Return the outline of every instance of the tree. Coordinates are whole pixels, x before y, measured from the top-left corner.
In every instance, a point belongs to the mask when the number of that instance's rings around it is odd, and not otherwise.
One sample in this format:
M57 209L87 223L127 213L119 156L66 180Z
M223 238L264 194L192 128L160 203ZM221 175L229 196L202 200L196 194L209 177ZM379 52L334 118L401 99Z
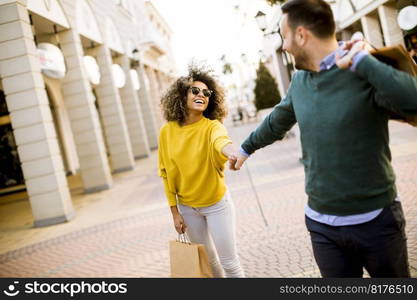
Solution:
M222 69L223 74L231 74L233 73L233 69L231 64L230 63L226 61L226 56L223 54L220 59L221 63L222 61L223 67L223 71Z
M279 103L281 99L281 97L277 88L277 85L275 80L262 62L260 62L257 72L257 77L255 81L255 86L254 90L255 96L255 105L257 110L268 108L272 107Z
M233 72L233 71L232 67L230 63L225 63L223 66L223 74L229 74L227 73L232 74Z

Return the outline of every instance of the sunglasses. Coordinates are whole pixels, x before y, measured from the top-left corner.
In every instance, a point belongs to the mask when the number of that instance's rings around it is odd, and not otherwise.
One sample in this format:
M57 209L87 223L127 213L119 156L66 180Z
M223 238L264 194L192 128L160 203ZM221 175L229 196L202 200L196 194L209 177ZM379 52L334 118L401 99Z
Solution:
M208 89L201 89L198 87L190 87L190 89L193 95L198 95L202 90L203 95L208 98L213 94L213 91Z

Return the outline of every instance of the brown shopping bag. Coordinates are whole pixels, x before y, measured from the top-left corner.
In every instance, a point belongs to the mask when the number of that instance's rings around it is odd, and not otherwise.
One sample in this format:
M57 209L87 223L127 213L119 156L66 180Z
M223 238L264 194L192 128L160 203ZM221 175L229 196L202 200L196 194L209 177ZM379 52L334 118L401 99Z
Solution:
M202 244L191 243L186 234L180 235L178 240L171 240L169 243L170 257L171 277L178 278L213 278L212 272L204 245Z
M417 65L408 53L404 46L400 45L396 45L372 50L370 53L379 60L397 69L408 73L413 76L417 77ZM408 123L413 126L417 126L417 114L415 114L404 116L392 111L389 112L390 119Z

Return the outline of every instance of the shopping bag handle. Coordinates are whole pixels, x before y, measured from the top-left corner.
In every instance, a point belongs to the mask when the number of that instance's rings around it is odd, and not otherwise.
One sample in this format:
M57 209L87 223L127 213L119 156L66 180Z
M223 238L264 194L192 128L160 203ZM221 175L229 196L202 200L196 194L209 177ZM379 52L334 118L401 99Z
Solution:
M178 237L177 241L182 242L180 243L191 244L191 242L187 234L188 233L182 233L184 234L179 234Z

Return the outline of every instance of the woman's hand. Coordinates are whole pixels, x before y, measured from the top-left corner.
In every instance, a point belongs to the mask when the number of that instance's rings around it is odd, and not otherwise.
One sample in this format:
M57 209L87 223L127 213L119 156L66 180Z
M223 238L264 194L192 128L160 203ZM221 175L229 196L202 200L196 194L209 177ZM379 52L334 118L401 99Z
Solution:
M221 151L229 160L234 158L237 151L237 150L233 143L229 143L224 146Z
M173 215L174 224L176 231L180 234L182 234L186 232L187 226L185 223L183 218L181 214L179 214L174 216Z
M172 214L173 218L174 225L176 230L179 234L182 234L186 232L187 227L182 216L179 212L177 208L177 206L172 206L171 209Z

